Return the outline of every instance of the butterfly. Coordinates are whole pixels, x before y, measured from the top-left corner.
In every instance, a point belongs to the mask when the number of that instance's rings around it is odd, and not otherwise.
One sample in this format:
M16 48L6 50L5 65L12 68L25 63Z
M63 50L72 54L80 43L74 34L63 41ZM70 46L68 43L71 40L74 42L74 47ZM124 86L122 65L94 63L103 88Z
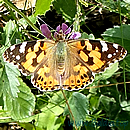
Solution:
M49 35L50 39L46 39L34 41L29 41L14 45L10 47L5 51L3 55L4 59L10 63L10 62L17 66L23 75L31 75L31 80L32 84L40 90L43 91L49 91L58 90L61 88L65 90L70 90L68 91L83 89L94 81L95 74L97 73L104 72L111 64L121 60L126 56L127 52L124 48L117 44L98 40L78 39L66 39L65 40L64 35L71 31L69 31L69 28L66 32L63 30L66 30L65 24L62 24L62 29L58 27L57 26L58 33L54 34L56 39L57 40L53 40L48 32L44 30L45 35Z

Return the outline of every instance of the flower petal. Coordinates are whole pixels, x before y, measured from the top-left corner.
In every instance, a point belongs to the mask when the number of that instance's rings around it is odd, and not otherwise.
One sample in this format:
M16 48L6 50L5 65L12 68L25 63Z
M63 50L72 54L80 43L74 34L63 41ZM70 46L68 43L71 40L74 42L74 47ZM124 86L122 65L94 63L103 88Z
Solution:
M64 23L62 23L62 27L63 33L68 29L68 26Z
M71 28L69 28L63 33L65 34L69 34L71 32Z
M46 38L52 39L51 35L51 31L49 29L46 24L43 24L39 27L41 27L41 30L43 34Z
M54 34L54 38L56 38L58 33L59 32L55 32Z
M77 32L72 32L71 37L70 35L69 39L79 39L77 38L81 37L81 33Z
M61 29L60 25L56 27L56 30L58 33Z

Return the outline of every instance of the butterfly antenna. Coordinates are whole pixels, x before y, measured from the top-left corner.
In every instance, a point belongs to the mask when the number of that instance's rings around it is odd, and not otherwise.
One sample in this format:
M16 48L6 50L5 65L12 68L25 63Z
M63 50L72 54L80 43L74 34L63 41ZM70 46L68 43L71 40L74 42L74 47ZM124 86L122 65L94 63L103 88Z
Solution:
M50 26L43 20L38 16L37 15L37 19L41 20L44 24L46 24L51 30L55 30Z

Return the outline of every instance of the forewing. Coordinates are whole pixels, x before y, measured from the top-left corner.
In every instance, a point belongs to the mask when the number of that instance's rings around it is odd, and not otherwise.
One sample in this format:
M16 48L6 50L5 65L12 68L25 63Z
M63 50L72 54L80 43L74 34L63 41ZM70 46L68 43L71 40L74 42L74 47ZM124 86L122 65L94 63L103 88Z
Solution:
M31 80L34 86L43 91L49 90L47 91L58 89L59 85L58 77L56 77L55 62L55 61L54 57L56 45L55 47L55 42L51 40L39 40L37 41L23 42L23 43L15 45L12 46L5 51L3 55L4 59L10 63L12 63L17 66L20 71L25 75L32 75Z
M34 72L34 71L42 60L46 57L47 54L48 56L49 49L50 51L53 47L54 46L54 42L50 40L39 40L37 41L31 41L25 42L18 44L14 45L10 47L5 51L3 55L4 59L10 63L12 63L17 66L20 71L25 75L28 75Z
M71 52L75 53L76 56L80 58L89 69L93 72L97 73L102 72L113 63L114 63L121 60L126 56L127 52L124 48L117 44L98 40L82 40L78 39L80 40L73 40L68 42L68 45L71 51Z

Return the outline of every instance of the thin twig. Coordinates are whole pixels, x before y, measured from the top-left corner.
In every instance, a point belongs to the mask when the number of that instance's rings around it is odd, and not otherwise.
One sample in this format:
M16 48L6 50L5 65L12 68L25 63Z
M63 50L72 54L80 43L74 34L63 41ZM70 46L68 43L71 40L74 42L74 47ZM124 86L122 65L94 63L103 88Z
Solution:
M121 82L119 83L109 84L96 86L87 87L84 89L96 88L103 87L107 86L106 87L114 85L123 84L125 83L123 82ZM129 83L130 83L130 80L129 82L125 82L126 84Z

